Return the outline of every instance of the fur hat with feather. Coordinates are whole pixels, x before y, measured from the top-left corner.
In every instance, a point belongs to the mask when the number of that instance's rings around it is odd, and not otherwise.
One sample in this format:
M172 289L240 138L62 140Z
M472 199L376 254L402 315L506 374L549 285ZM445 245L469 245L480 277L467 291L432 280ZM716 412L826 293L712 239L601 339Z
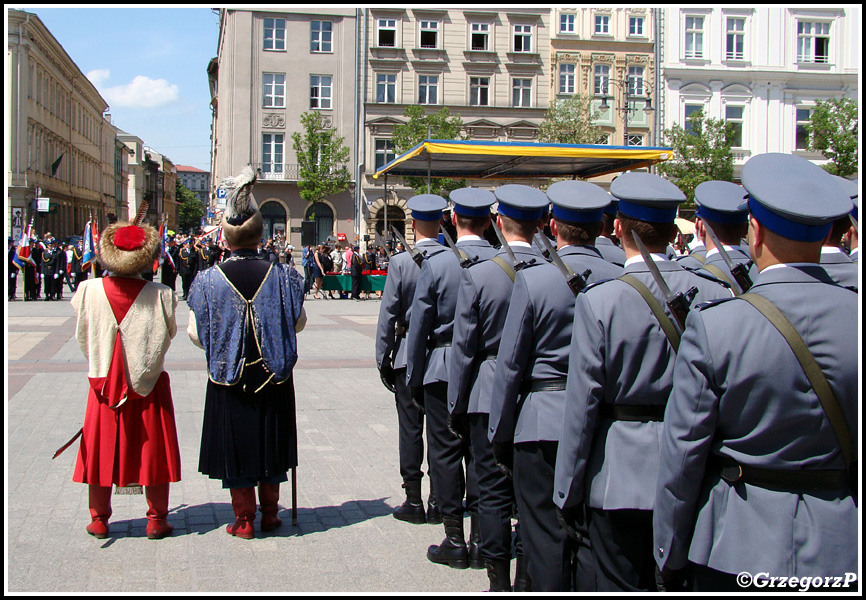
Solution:
M226 206L221 223L226 240L235 248L256 246L261 239L263 232L263 221L257 205L251 194L252 190L257 178L256 173L248 164L238 176L224 179L221 185L226 191Z
M136 275L152 269L154 261L160 254L159 236L157 230L147 224L137 225L127 222L119 222L108 226L102 233L99 240L99 262L103 268L117 275L124 276Z

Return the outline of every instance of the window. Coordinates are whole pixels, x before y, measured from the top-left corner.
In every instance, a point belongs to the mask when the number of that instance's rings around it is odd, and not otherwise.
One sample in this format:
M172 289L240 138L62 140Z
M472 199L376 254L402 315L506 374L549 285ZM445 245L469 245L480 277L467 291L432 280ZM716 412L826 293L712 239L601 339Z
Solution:
M489 106L489 77L470 77L470 106Z
M263 73L263 107L272 107L285 108L285 74Z
M439 21L420 21L420 48L438 48L438 39Z
M395 149L393 141L389 139L377 139L375 142L375 171L379 170L390 162L395 159Z
M396 47L396 19L378 19L378 33L377 42L379 47Z
M685 58L703 58L703 27L704 17L694 16L688 16L686 19L686 25L685 54Z
M328 75L310 75L310 108L323 109L331 109L332 87L332 77Z
M376 103L395 103L396 74L377 74L376 79Z
M610 31L609 32L610 15L595 15L595 23L594 34L599 35L609 35Z
M732 130L730 141L730 146L739 148L743 146L743 140L742 136L743 132L743 124L744 106L732 106L728 105L725 109L725 118L726 122L732 124Z
M629 36L644 36L644 17L629 16Z
M798 24L798 42L797 61L811 63L829 63L829 41L830 23L805 22L801 21Z
M333 23L329 21L319 21L315 20L311 22L311 46L310 51L314 53L328 53L332 52Z
M438 75L421 75L419 78L419 104L437 104L438 100Z
M644 68L639 66L630 66L628 69L628 76L627 80L628 88L628 94L631 96L644 96Z
M703 104L686 104L685 107L685 117L683 126L686 133L690 133L699 134L699 131L695 129L691 122L689 121L689 117L695 113L703 110Z
M738 18L728 17L726 29L726 58L729 60L744 60L744 40L745 18Z
M532 25L514 25L514 52L532 52L531 36L532 30Z
M628 146L643 146L644 135L640 134L627 134L626 145Z
M560 64L559 71L559 94L575 94L575 78L576 64Z
M573 34L575 33L575 24L576 14L562 13L560 16L560 27L559 29L560 33Z
M264 18L264 50L285 50L285 42L286 36L285 23L285 19Z
M283 173L283 156L284 138L283 134L263 134L262 153L262 172L266 178L269 173L272 177Z
M808 150L809 148L810 137L806 126L809 125L811 117L811 109L805 108L796 108L796 150Z
M489 48L489 33L490 25L485 23L472 23L471 27L470 50L487 51Z
M594 65L594 95L608 95L610 74L610 65Z
M512 107L531 107L531 89L532 79L512 79Z

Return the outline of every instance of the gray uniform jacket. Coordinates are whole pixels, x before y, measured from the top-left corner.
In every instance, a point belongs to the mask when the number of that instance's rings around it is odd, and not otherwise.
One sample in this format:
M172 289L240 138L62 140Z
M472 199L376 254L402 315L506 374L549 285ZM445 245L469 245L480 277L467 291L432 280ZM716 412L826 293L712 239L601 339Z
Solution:
M720 270L726 278L722 280L729 284L733 282L734 278L724 261L720 252L713 252L706 260L701 269L713 277L717 277L717 275L705 267L712 265ZM725 249L728 251L728 254L734 264L743 264L748 262L751 258L747 252L744 253L741 246L730 247L726 245ZM750 279L754 282L758 275L758 269L753 263L749 268L748 272Z
M595 246L605 260L622 268L626 260L624 251L611 240L604 236L599 236L595 241Z
M396 335L397 324L407 327L409 322L409 314L420 269L412 258L411 253L407 251L393 255L391 259L381 301L375 347L377 365L379 369L387 357L391 360L395 369L406 368L405 334L401 336ZM418 242L416 249L429 257L445 250L435 239L426 238Z
M859 248L854 248L851 252L849 256L849 257L853 263L857 264L858 263L859 257Z
M462 268L453 252L448 249L425 261L417 282L411 310L411 322L407 338L407 376L410 385L417 387L436 382L448 382L448 361L453 328L453 322ZM466 240L455 244L472 258L476 256L483 260L493 257L497 251L485 240Z
M486 260L463 270L457 301L449 368L448 406L450 412L459 414L474 413L489 413L491 392L498 349L512 293L513 284L508 274L497 262ZM512 250L517 260L528 264L544 262L543 256L533 248L514 246ZM506 264L511 265L511 260L505 249L500 249L496 256L504 260Z
M739 482L731 486L705 467L710 453L733 458L742 464L773 469L845 469L839 447L828 420L791 348L768 320L744 300L731 300L702 307L690 313L675 367L676 384L666 410L654 518L655 557L659 565L680 568L687 560L728 573L768 573L772 576L840 576L857 570L857 508L852 497L826 491L797 493L769 489ZM839 402L854 440L858 438L858 393L857 294L831 283L822 268L805 266L763 270L750 291L769 299L796 328L819 364Z
M821 267L824 269L834 282L843 286L851 286L858 287L858 271L857 264L850 259L847 255L842 252L822 252L820 262Z
M662 422L615 421L599 415L601 404L665 406L672 388L675 353L649 306L632 286L622 281L612 280L587 289L577 297L568 368L565 414L561 419L562 435L556 460L554 502L562 508L585 504L594 508L607 510L626 509L652 510L654 497L653 493L659 466L659 450ZM683 268L675 260L655 263L673 293L686 293L693 285L699 290L694 303L731 297L730 289ZM646 285L668 313L664 298L643 261L629 265L625 270Z
M705 244L701 243L690 250L689 254L677 258L676 261L684 267L692 269L698 269L702 267L706 258L706 249ZM697 257L701 258L699 261Z
M536 391L525 395L520 393L521 382L526 381L566 378L568 366L575 298L562 273L549 262L522 269L517 275L501 339L493 383L488 436L493 443L559 441L565 394L565 390ZM561 257L577 274L591 268L590 283L619 276L623 270L601 258L593 248L569 246L558 251Z

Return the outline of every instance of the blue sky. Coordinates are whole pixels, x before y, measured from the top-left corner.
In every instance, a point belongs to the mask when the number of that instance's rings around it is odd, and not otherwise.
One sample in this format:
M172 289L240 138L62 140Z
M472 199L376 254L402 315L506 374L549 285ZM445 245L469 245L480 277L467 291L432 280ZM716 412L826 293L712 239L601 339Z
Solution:
M174 8L162 6L155 8L59 8L21 7L26 11L37 15L85 75L92 81L108 104L113 123L119 128L140 138L150 147L168 157L177 165L193 166L203 170L210 170L209 140L211 119L210 100L206 70L209 61L217 53L218 17L208 8Z

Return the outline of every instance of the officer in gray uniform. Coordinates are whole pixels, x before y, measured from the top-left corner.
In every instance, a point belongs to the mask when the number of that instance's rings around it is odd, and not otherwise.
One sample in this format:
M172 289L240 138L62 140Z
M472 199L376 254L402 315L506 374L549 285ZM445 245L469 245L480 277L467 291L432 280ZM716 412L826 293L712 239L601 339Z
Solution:
M688 254L675 258L683 266L690 269L698 269L702 267L706 260L706 246L702 241L704 233L698 230L699 225L696 219L695 228L696 226L694 245L689 247Z
M719 282L683 268L678 262L667 260L664 251L677 232L674 222L678 205L686 198L674 184L650 173L627 172L611 184L611 193L620 200L615 229L627 255L624 275L587 288L577 297L571 340L565 406L555 470L554 502L567 514L586 505L589 539L596 568L596 591L643 591L655 589L652 537L653 490L659 465L659 443L665 406L672 387L677 330L669 321L674 314L635 242L632 231L637 231L670 292L703 301L732 296L730 291Z
M545 262L532 265L518 272L502 334L491 396L489 437L498 461L507 466L513 462L513 475L523 548L533 592L569 591L573 548L565 529L560 525L553 501L553 471L562 420L575 297L564 276L556 266ZM579 181L558 182L549 188L548 197L553 203L550 227L557 240L558 254L573 272L580 275L590 269L589 282L617 276L622 270L604 260L592 244L600 232L603 209L610 203L607 193L597 185ZM579 589L586 584L578 582Z
M734 288L734 277L704 226L706 222L722 243L729 257L734 264L748 264L751 260L747 250L739 245L748 228L748 210L741 206L746 193L740 185L725 181L706 181L696 186L694 195L697 206L696 234L700 236L706 251L703 270ZM751 264L748 271L749 278L754 281L758 274L757 267ZM684 267L688 263L679 261Z
M858 270L857 266L843 249L843 242L852 224L848 215L844 215L834 222L830 233L822 246L820 264L833 280L840 285L858 287ZM849 196L852 200L858 196L857 182L833 175L835 180Z
M426 411L428 452L431 479L443 518L446 538L439 546L429 546L427 556L430 561L456 568L484 568L477 544L477 534L472 548L466 549L463 524L464 507L462 503L465 493L467 510L471 515L477 512L477 488L470 460L468 440L462 440L448 429L447 393L449 378L448 368L451 349L454 316L462 269L461 261L466 265L495 256L496 250L481 236L489 225L490 213L488 201L471 194L453 193L450 197L455 204L454 217L458 237L456 248L462 253L460 261L450 249L424 261L417 283L411 310L411 320L406 342L407 350L407 376L410 387L423 389L423 403Z
M406 495L405 503L394 509L393 517L415 524L442 522L432 486L426 514L423 505L421 487L423 475L421 468L424 456L423 425L423 413L413 401L406 377L406 347L405 340L409 322L409 313L421 267L412 252L403 252L392 256L381 301L376 338L376 361L382 379L388 388L395 390L399 435L398 442L400 471ZM443 211L447 206L447 201L440 196L427 194L411 197L406 205L411 212L416 241L415 250L424 260L447 250L436 241Z
M512 482L496 464L487 434L492 386L497 353L512 291L514 275L522 266L544 261L542 255L531 244L537 228L543 225L539 217L548 204L547 196L537 189L520 185L505 185L496 190L495 194L482 190L457 190L453 194L461 192L489 196L488 202L499 201L497 223L517 262L513 262L505 248L501 248L492 260L479 262L463 270L457 299L449 372L448 405L453 429L469 434L472 457L477 476L479 496L478 525L472 528L480 532L480 552L488 572L490 591L511 591L510 564L512 553L511 519L514 505L514 492ZM518 554L516 585L519 591L525 591L526 571L522 555Z
M600 252L602 257L609 262L620 267L624 266L625 258L625 254L621 247L614 242L615 237L613 233L613 224L618 208L618 201L608 194L611 201L609 205L604 209L603 220L603 225L601 233L595 240L595 247Z
M762 312L742 299L711 303L690 312L674 370L675 384L666 410L653 523L655 557L663 579L690 563L694 590L739 591L753 581L736 574L792 577L817 576L832 578L858 572L858 509L850 487L845 452L856 451L858 412L858 353L856 336L857 294L831 282L818 264L820 248L835 219L850 212L851 199L825 170L798 156L765 153L751 158L743 167L742 182L749 194L750 246L761 273L747 295L772 303L799 335L825 378L852 443L842 446L824 408L827 394L818 395L787 340Z

